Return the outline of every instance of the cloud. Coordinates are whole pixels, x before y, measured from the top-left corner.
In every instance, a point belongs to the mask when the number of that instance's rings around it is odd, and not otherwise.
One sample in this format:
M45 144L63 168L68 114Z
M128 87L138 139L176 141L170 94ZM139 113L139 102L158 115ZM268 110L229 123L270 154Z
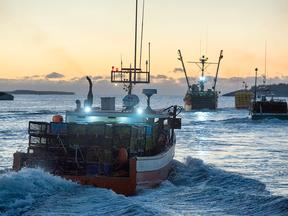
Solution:
M157 75L157 76L153 78L155 79L167 79L167 76L165 75Z
M75 81L79 79L79 77L73 77L75 78L71 78L70 81Z
M58 78L62 78L65 76L56 72L52 72L54 73L51 73L45 76L46 79L50 79L53 78L51 79Z
M103 76L96 76L91 79L95 80L102 80L103 78Z
M36 90L49 91L53 90L58 91L63 91L74 92L77 94L81 94L86 95L88 90L89 85L85 75L82 77L76 77L70 80L46 79L32 79L29 77L18 79L0 79L0 91L12 91L21 89L26 90ZM133 93L137 94L141 94L141 88L154 88L158 90L158 94L183 95L187 90L187 85L186 78L180 78L176 79L172 77L168 77L164 75L160 75L156 76L151 76L151 83L148 85L137 84L133 89ZM255 83L255 77L251 76L247 77L218 78L216 88L217 92L221 90L222 94L238 90L243 89L243 81L247 82L249 90ZM108 79L103 79L93 80L93 94L104 95L126 94L126 92L122 91L123 85L116 86L110 82L110 77L107 76ZM288 76L279 76L265 82L268 84L288 83ZM207 88L211 89L214 77L207 77L208 81L205 85L205 89ZM198 82L198 78L193 77L189 77L190 86L191 85ZM262 84L262 77L258 77L257 84Z
M180 83L186 83L186 78L179 78L176 80Z
M173 73L182 73L183 71L183 69L179 68L174 68Z

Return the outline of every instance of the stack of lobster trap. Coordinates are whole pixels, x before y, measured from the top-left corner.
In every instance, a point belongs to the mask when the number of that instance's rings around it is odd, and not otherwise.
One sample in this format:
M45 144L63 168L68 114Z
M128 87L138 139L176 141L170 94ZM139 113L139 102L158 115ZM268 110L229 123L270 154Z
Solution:
M235 93L235 108L238 109L249 109L252 97L252 92L238 92L240 93Z
M114 124L100 123L83 123L37 122L29 121L29 144L27 158L27 164L31 167L44 167L45 170L53 174L62 175L111 176L129 176L129 158L136 156L152 156L157 154L157 146L158 136L164 128L163 123L143 124L136 125L113 123ZM119 154L119 150L124 148L127 152L127 162L121 165L118 160Z

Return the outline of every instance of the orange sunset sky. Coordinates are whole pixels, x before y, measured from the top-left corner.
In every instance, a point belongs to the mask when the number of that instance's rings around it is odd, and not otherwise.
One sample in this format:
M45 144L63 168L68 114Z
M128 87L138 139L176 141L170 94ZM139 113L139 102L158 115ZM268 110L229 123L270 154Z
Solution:
M88 82L83 77L88 76L92 77L94 94L102 94L125 93L120 85L116 87L110 83L110 72L112 66L120 68L122 55L123 67L128 67L134 62L135 0L26 0L0 0L0 91L11 91L20 89L35 90L64 91L72 91L78 94L86 94L88 90ZM218 80L216 89L224 93L242 88L242 82L246 81L250 88L254 82L255 68L259 68L258 77L265 73L265 43L267 43L266 56L266 72L269 83L288 83L288 0L205 0L201 1L185 0L145 0L142 63L148 59L148 43L151 43L151 85L138 84L135 88L135 94L143 88L158 88L158 94L185 94L187 87L181 63L178 59L177 50L181 50L187 72L192 84L200 75L200 69L194 64L187 63L187 61L198 61L200 55L207 55L210 62L217 62L220 50L224 50L224 57L221 61ZM138 37L137 68L139 63L139 48L143 0L138 0ZM215 76L216 66L211 64L207 69L205 74L211 80ZM205 86L211 88L212 84L208 82ZM142 64L142 70L146 65Z

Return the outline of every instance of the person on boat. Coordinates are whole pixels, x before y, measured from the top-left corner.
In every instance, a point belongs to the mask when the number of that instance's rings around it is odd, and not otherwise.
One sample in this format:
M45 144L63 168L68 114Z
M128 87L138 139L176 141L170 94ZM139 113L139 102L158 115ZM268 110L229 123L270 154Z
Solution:
M161 134L159 135L158 142L158 152L162 152L166 150L167 150L167 149L169 145L169 141L170 131L169 127L165 127Z

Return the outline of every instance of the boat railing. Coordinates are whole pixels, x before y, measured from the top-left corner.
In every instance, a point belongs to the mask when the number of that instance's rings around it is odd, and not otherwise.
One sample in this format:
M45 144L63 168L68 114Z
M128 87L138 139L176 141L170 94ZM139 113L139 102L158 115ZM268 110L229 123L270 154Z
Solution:
M114 70L114 67L111 72L111 82L118 83L150 83L150 72L143 71L140 69L136 69L134 72L134 69L128 68L122 68L119 72L118 69Z

